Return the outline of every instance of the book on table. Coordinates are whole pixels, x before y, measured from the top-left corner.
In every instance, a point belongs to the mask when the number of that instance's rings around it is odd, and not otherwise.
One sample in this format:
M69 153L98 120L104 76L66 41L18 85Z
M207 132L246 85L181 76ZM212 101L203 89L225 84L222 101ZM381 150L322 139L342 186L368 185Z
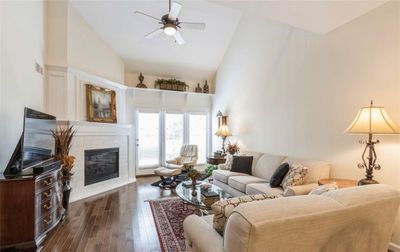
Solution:
M212 190L208 190L206 191L202 190L201 192L202 196L209 198L212 197L219 197L219 193L216 192Z

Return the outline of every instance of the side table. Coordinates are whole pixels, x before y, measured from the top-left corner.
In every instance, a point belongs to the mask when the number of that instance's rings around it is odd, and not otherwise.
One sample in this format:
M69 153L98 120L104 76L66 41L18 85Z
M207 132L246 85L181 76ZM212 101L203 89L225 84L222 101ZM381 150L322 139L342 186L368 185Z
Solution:
M207 162L208 164L217 165L225 163L226 159L224 156L219 156L209 155L211 156L207 156Z
M348 179L335 178L331 178L329 179L322 179L318 181L318 184L321 185L336 183L338 187L339 188L343 188L357 186L357 181Z

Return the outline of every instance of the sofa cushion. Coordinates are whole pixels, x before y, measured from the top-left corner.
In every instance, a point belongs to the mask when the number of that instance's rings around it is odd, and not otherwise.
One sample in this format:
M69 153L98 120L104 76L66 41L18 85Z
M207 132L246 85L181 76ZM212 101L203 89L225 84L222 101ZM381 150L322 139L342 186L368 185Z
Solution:
M276 170L272 176L269 182L270 186L272 187L276 187L280 186L281 183L284 178L289 170L290 167L288 163L282 163Z
M243 151L238 155L241 156L253 156L252 169L252 174L255 171L255 167L258 162L258 161L264 154L265 153L250 151Z
M317 182L321 179L328 178L330 177L330 167L329 163L323 161L311 160L304 160L293 157L288 157L282 162L286 162L290 165L294 163L300 163L309 169L308 170L306 177L304 179L304 184L319 183Z
M231 170L233 162L233 155L227 154L226 157L225 165L224 169L229 170Z
M269 182L272 176L276 170L285 158L284 156L275 155L269 154L265 154L260 157L255 165L253 170L252 175L262 178L266 180Z
M243 173L251 175L252 173L252 167L253 157L251 156L233 156L233 161L231 169L232 172L236 172Z
M266 183L266 180L252 176L231 176L228 180L228 185L237 190L245 193L247 184L254 183Z
M262 194L264 193L270 195L281 195L283 194L283 190L281 187L271 188L269 184L267 183L251 183L246 186L246 194L250 195L255 194Z
M279 195L258 194L256 195L246 195L218 201L214 203L211 207L213 211L213 226L216 231L222 234L227 220L229 216L237 205L241 204L256 201L268 199L273 199L281 196Z
M226 184L228 184L228 181L229 177L234 176L247 176L247 174L240 173L234 172L232 172L228 170L214 170L212 174L214 180L217 180Z
M290 186L296 186L301 185L304 183L304 179L308 171L308 168L299 163L295 163L291 165L289 170L282 182L281 185L283 189L285 189Z

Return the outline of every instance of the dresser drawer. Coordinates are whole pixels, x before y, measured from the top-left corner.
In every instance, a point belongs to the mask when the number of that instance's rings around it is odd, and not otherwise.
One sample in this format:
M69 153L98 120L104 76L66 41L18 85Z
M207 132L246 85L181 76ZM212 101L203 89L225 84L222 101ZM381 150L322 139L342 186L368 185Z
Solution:
M61 191L61 187L58 183L53 186L36 194L36 202L37 204L41 204L41 202L44 202L49 200L53 198L54 197L60 197Z
M43 177L37 178L36 183L36 192L39 192L47 188L59 183L60 179L60 174L59 170L57 170L50 173Z
M36 227L36 237L40 236L51 228L61 219L62 211L63 211L61 206L56 208L55 207L54 211L48 213L41 218L37 220Z
M36 215L36 219L40 218L45 215L57 208L61 206L62 204L61 199L62 201L62 196L60 191L54 190L54 188L52 188L48 190L43 192L42 195L38 195L37 197L36 210L35 209ZM47 195L51 194L52 195L48 198L44 199L43 194Z

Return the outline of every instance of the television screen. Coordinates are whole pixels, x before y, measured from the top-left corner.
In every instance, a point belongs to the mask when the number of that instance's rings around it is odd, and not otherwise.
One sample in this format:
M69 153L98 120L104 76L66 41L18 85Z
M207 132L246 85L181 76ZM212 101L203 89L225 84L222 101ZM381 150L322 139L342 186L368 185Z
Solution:
M50 159L54 153L55 142L51 132L56 130L56 117L37 111L25 107L24 126L22 148L22 169L27 168L44 161Z

